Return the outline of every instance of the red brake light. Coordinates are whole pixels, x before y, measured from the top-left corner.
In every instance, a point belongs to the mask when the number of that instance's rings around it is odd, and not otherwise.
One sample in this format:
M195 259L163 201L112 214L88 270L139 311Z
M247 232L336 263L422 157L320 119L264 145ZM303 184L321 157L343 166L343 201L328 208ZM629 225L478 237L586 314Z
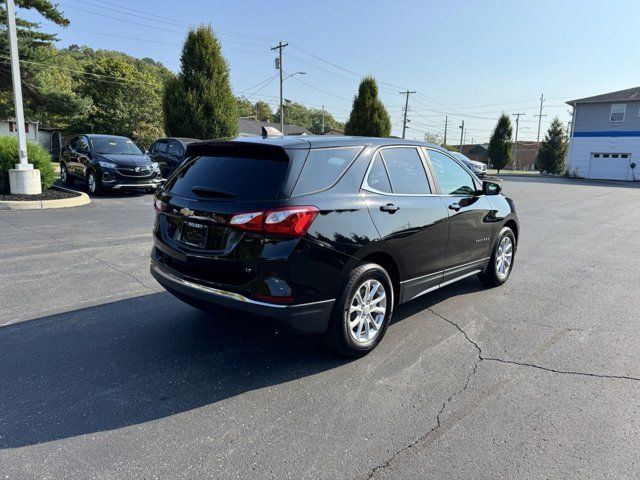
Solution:
M251 231L262 232L270 234L298 237L304 236L315 218L319 212L318 208L311 206L297 206L295 207L287 207L269 210L262 212L254 212L238 214L233 215L229 221L229 225L245 230Z

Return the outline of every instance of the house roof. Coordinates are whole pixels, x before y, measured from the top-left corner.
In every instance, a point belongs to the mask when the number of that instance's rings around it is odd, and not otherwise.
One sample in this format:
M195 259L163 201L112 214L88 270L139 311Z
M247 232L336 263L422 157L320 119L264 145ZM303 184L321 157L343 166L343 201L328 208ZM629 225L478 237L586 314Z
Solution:
M239 130L240 136L262 136L262 127L272 127L280 130L280 123L266 122L241 118L239 120ZM313 133L302 127L294 125L284 124L284 135L301 135L303 134L310 135Z
M608 102L640 100L640 87L633 87L628 89L613 92L589 97L567 101L566 103L572 106L579 103L593 103Z

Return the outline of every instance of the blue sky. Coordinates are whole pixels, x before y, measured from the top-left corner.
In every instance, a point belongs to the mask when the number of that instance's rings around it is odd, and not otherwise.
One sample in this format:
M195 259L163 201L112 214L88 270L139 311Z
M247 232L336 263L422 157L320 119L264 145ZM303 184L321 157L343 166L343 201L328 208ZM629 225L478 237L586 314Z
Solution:
M230 66L233 91L277 105L278 80L251 88L275 75L271 47L281 40L291 44L283 51L285 72L306 71L306 75L285 80L285 98L312 106L323 106L342 122L346 119L361 75L372 74L380 83L381 96L390 114L395 135L401 131L403 97L397 91L407 88L419 92L410 98L408 138L422 138L425 132L444 133L445 115L449 114L449 143L459 143L459 124L463 119L467 128L466 143L487 141L500 112L527 114L521 118L519 139L535 141L540 94L546 97L542 131L556 114L565 122L570 118L564 101L640 85L640 62L637 55L640 2L623 0L608 2L591 0L555 1L540 0L426 1L299 1L146 0L59 0L59 5L72 23L66 30L43 21L44 30L58 33L60 46L79 44L122 51L137 57L151 57L177 72L182 41L189 27L202 23L211 24L218 35Z

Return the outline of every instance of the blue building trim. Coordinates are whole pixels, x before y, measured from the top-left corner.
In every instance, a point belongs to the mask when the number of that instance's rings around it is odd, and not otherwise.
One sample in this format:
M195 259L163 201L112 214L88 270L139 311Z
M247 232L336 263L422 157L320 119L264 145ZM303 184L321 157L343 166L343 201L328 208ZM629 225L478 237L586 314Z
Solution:
M583 131L579 132L574 132L573 135L575 137L640 137L640 131Z

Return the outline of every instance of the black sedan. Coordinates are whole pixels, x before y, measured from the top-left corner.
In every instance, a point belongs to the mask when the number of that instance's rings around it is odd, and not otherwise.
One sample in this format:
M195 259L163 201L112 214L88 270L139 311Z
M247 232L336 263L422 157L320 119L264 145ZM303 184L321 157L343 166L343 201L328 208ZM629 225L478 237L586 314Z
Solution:
M155 191L162 181L162 177L158 164L154 162L144 153L128 138L119 136L90 134L84 134L72 138L62 151L60 165L62 182L69 187L76 180L86 181L91 194L98 194L105 190L121 190L142 189L150 192Z
M499 286L509 279L514 260L520 227L513 202L501 194L500 184L480 180L461 162L436 145L393 139L324 136L300 138L274 138L203 142L187 147L187 159L159 190L155 199L156 217L151 273L165 288L184 301L207 311L222 306L279 319L302 333L324 333L330 344L347 355L365 355L381 341L396 306L459 280L475 275L487 286Z

